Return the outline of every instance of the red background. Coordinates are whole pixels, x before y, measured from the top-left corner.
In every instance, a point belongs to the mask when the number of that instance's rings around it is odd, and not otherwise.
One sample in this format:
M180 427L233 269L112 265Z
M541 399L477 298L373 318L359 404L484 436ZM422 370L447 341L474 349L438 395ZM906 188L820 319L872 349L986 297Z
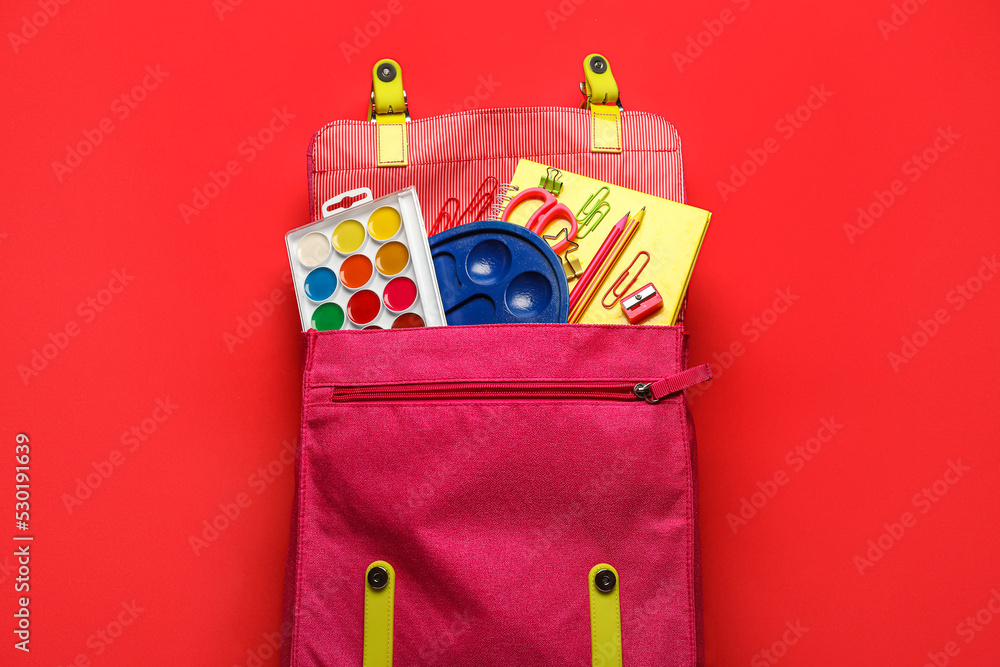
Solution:
M3 268L1 515L1 663L125 665L247 665L279 623L293 475L285 464L270 483L252 477L297 436L300 349L282 234L307 221L305 151L311 134L328 120L364 117L372 63L385 55L401 61L412 114L421 118L467 106L578 105L582 57L593 50L608 55L628 108L663 112L683 137L689 203L715 212L690 289L692 363L715 362L717 379L692 400L699 436L708 665L924 665L931 657L964 667L1000 663L1000 617L965 625L999 588L996 328L1000 280L975 281L1000 247L996 204L999 5L988 0L909 2L890 33L893 2L792 2L606 3L589 1L434 4L399 0L388 24L348 59L341 48L388 3L240 3L221 16L213 3L68 3L34 32L22 22L41 10L37 1L12 0L0 9L3 158L0 162L0 264ZM13 453L19 431L31 437L32 652L13 651ZM188 539L245 491L253 502L197 556ZM232 159L241 171L187 224L179 209ZM115 128L68 173L52 167L106 117ZM275 107L295 116L251 162L239 145L269 123ZM119 464L90 496L67 509L65 497L117 449ZM725 198L718 186L773 137L777 150ZM115 100L144 81L147 65L167 73L123 119ZM895 200L862 234L844 229L897 181ZM833 93L790 135L781 119L808 101L812 85ZM933 145L940 127L959 135L925 172L904 165ZM109 645L96 638L134 599L137 617ZM270 313L238 344L229 339L256 308ZM819 433L829 441L799 466L794 451ZM142 424L152 432L131 452L121 436ZM25 380L19 370L45 349L53 358ZM101 292L122 269L133 277L119 294ZM888 550L868 567L858 562L881 537ZM732 530L743 499L763 506ZM901 537L882 535L907 511L913 516ZM482 76L497 84L482 102L472 98ZM790 290L793 305L773 313L777 290ZM178 406L158 424L158 398ZM950 461L969 470L941 484ZM787 621L809 629L800 637L785 633ZM673 55L690 47L692 59L678 64ZM830 439L822 419L842 425ZM85 300L109 299L98 313ZM936 502L913 500L926 487ZM958 298L957 285L980 290ZM70 321L77 336L60 337Z

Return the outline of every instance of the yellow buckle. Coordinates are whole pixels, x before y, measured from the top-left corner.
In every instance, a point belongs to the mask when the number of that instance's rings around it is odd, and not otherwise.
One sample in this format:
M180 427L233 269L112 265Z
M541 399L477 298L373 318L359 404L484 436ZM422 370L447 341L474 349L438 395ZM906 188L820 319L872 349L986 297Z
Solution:
M591 152L622 152L621 116L622 106L618 87L610 68L610 64L604 56L595 53L587 55L584 61L584 81L579 85L585 97L582 107L589 109L591 114Z

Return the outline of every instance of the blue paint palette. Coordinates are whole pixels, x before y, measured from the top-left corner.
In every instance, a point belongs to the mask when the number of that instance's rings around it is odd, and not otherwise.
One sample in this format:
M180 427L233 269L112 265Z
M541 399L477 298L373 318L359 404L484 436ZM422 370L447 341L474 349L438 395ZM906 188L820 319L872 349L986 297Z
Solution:
M430 237L429 242L438 284L448 325L461 325L507 323L565 323L568 317L569 301L567 279L559 259L547 243L536 234L512 223L489 220L465 224Z

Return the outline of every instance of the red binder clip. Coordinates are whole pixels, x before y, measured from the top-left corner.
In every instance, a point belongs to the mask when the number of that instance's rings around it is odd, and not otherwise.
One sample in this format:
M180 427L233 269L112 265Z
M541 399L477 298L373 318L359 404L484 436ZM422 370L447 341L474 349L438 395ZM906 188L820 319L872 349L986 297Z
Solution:
M653 284L649 283L631 294L624 296L621 301L621 307L630 324L636 324L652 315L661 309L663 305L663 300Z

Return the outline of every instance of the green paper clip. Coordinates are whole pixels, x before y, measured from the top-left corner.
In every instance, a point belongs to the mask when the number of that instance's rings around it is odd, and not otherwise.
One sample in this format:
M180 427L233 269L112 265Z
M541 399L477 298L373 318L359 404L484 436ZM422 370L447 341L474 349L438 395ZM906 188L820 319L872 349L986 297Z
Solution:
M548 167L546 171L546 176L540 180L540 187L548 191L555 196L557 196L562 192L563 184L559 179L563 173L559 169L552 167Z
M603 186L588 198L576 215L578 226L577 238L582 239L600 224L610 209L610 204L605 200L610 193L608 186ZM593 207L590 211L588 209L593 202Z

